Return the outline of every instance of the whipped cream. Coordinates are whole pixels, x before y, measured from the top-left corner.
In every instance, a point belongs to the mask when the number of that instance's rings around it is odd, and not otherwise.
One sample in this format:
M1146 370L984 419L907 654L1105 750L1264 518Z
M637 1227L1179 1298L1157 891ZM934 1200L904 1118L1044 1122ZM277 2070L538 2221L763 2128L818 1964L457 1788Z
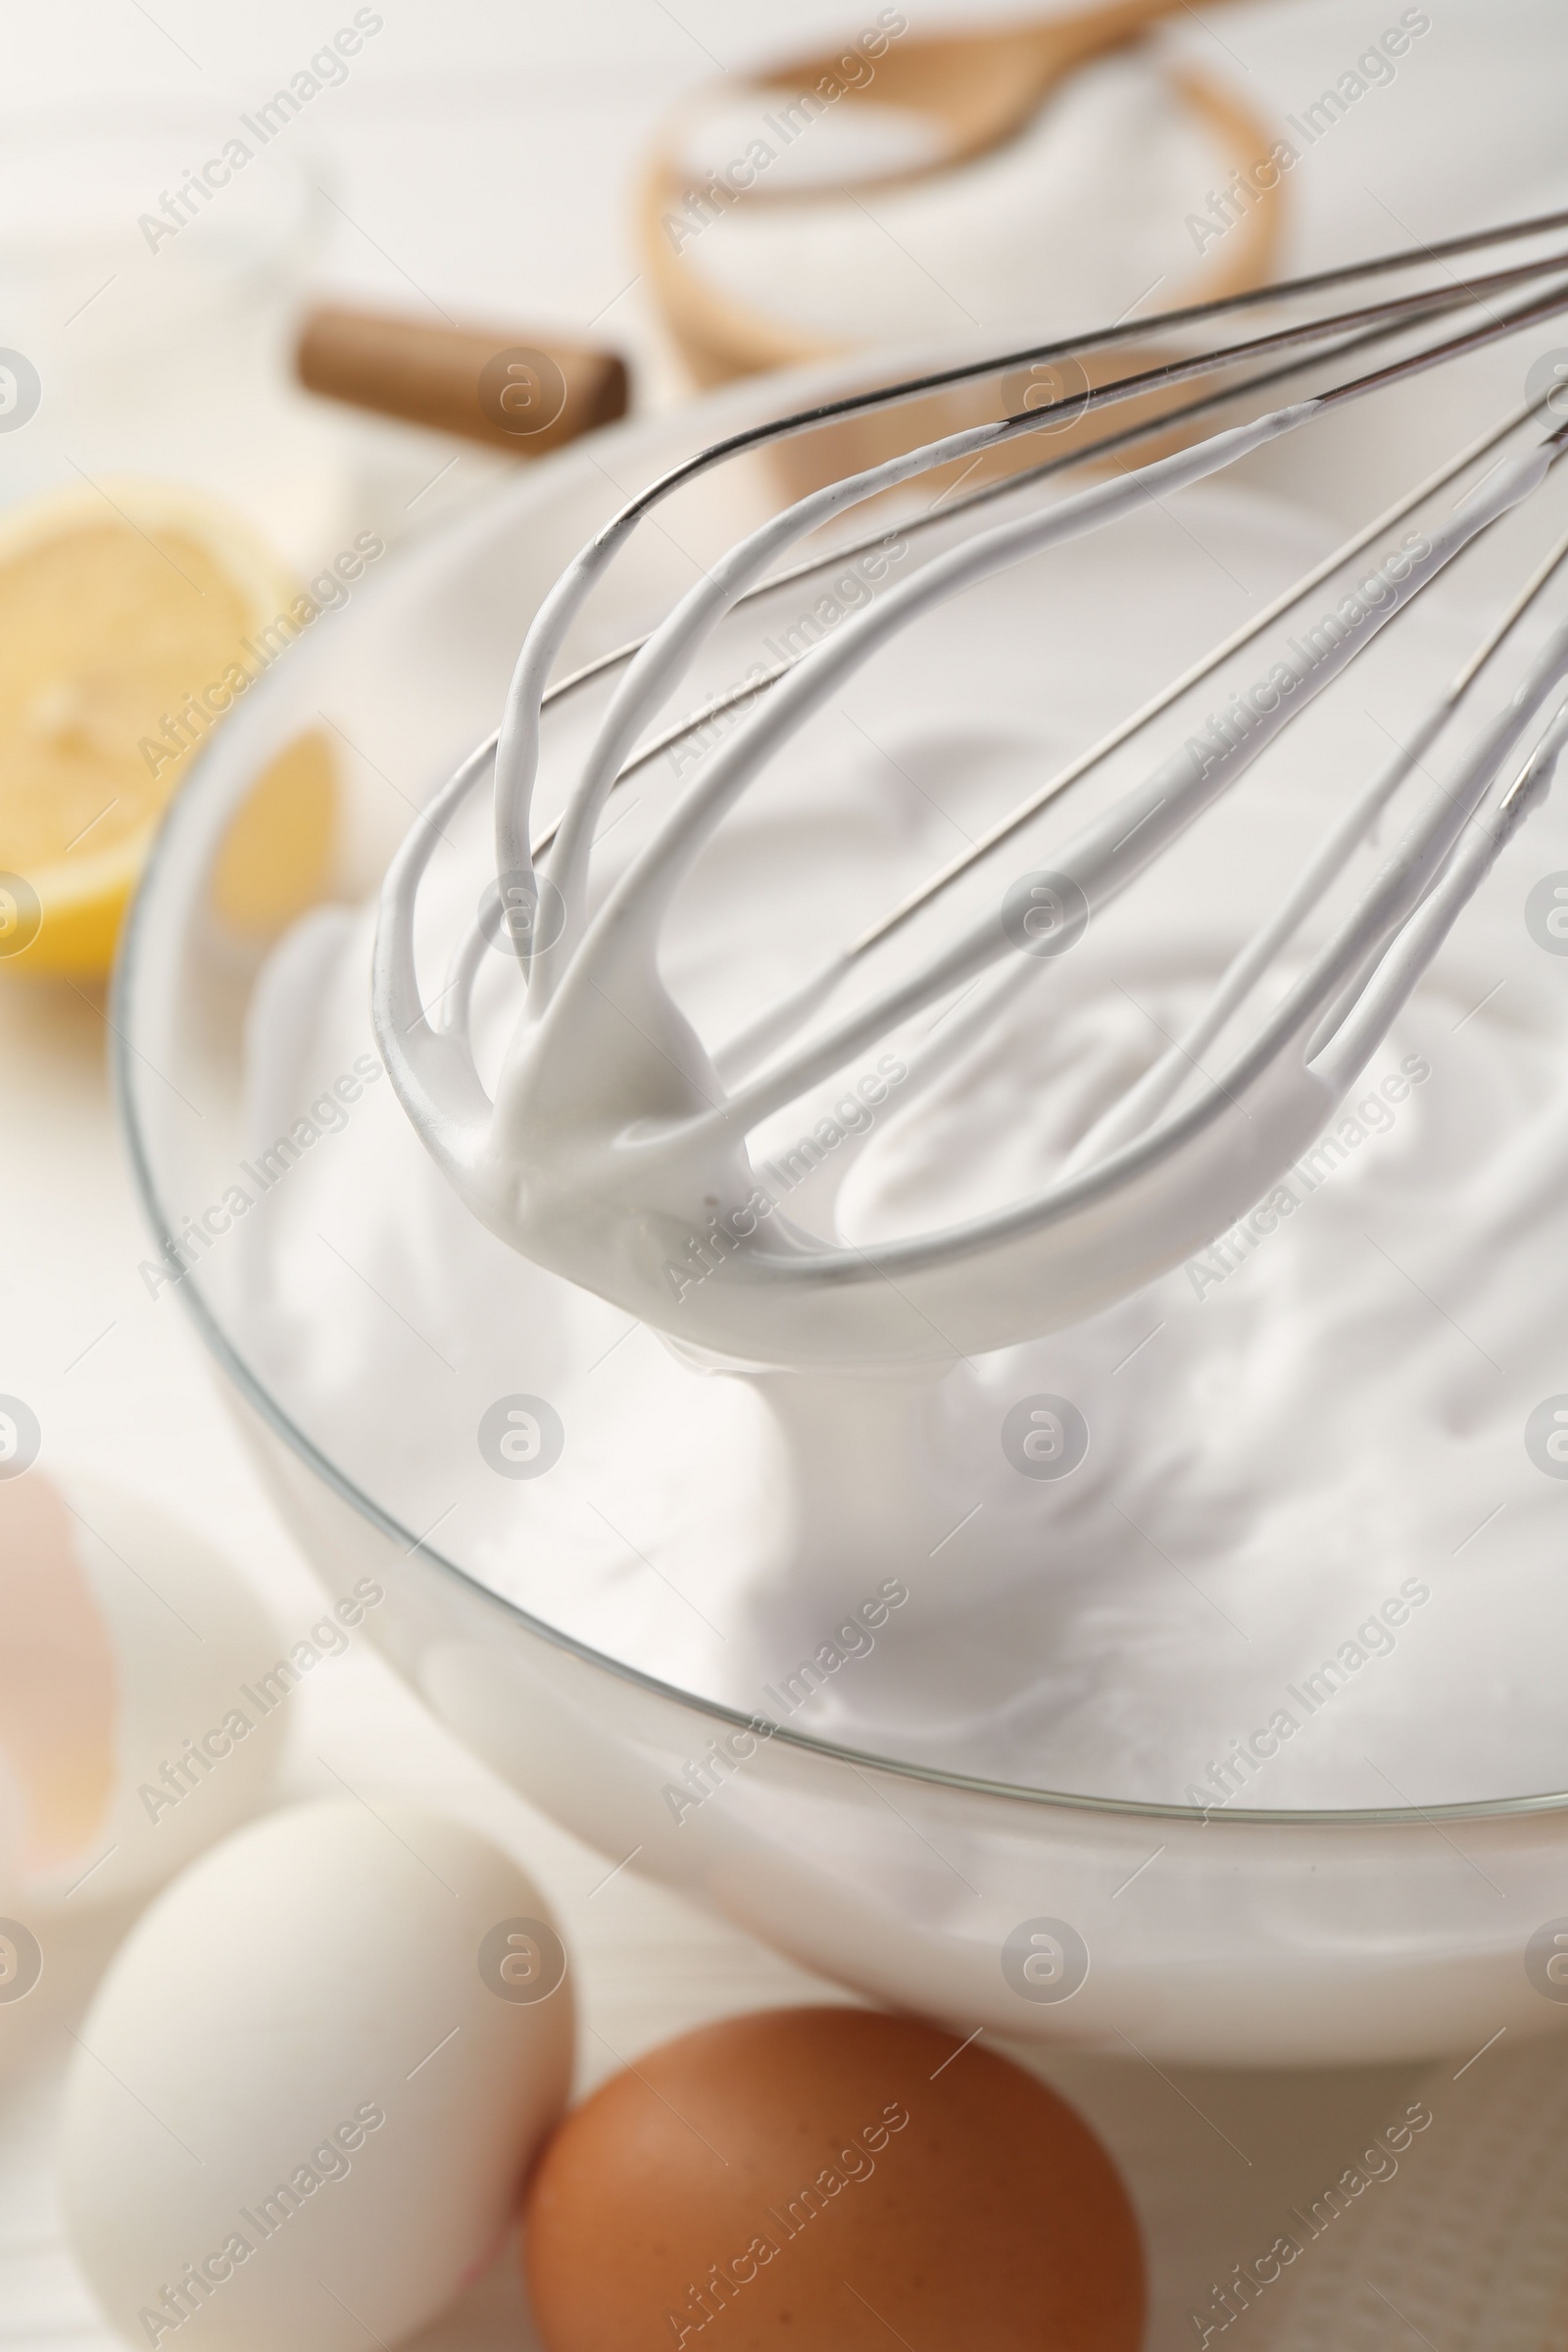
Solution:
M1516 1795L1568 1782L1553 1662L1568 1612L1557 1565L1568 1496L1541 1411L1568 1382L1555 1286L1568 1215L1568 1092L1560 1053L1568 965L1525 919L1529 895L1568 860L1568 824L1548 807L1515 841L1332 1125L1242 1219L1181 1267L1067 1332L960 1361L943 1376L717 1372L509 1248L468 1214L380 1084L289 1170L234 1234L254 1366L339 1467L430 1546L571 1637L679 1687L866 1750L1042 1788L1204 1805L1358 1806ZM1323 550L1308 518L1215 485L976 589L893 644L789 748L703 855L664 941L664 981L699 1030L719 1039L763 1006ZM1144 883L981 1027L961 1026L948 1065L916 1091L906 1077L921 1037L899 1035L758 1135L754 1157L785 1182L792 1218L859 1245L983 1212L1048 1183L1081 1134L1196 1015L1219 972L1485 625L1442 582ZM370 909L318 911L283 942L252 1006L252 1158L368 1052ZM491 852L482 808L431 870L430 939L452 936L479 896ZM515 968L497 953L475 996L481 1078L493 1086L519 1004ZM603 840L607 889L679 788L673 760ZM587 739L588 712L554 723L544 808ZM1050 866L1051 826L1041 825L1016 862ZM1106 796L1147 768L1149 747L1103 779Z

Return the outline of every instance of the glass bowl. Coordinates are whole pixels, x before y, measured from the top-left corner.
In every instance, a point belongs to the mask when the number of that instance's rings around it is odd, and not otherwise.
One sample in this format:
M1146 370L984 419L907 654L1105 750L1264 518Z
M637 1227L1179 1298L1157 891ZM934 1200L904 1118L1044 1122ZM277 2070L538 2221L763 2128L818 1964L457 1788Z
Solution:
M1568 1795L1344 1812L1187 1808L1007 1785L853 1749L667 1685L494 1594L388 1492L375 1492L263 1376L221 1206L247 1150L242 1091L247 1018L264 953L233 915L223 860L230 830L273 759L303 733L326 731L349 785L337 889L351 901L371 891L416 802L494 722L523 627L559 569L621 499L690 452L803 399L870 381L864 361L791 381L750 381L673 416L632 421L529 468L487 506L363 576L254 687L205 751L168 818L126 932L114 1017L119 1093L131 1162L155 1240L148 1284L194 1318L271 1491L322 1583L337 1596L368 1578L384 1596L365 1612L364 1629L431 1707L491 1765L604 1855L713 1907L806 1965L882 2001L976 2030L1169 2062L1275 2064L1386 2061L1568 2024L1568 2004L1539 1955L1568 1908ZM589 656L645 622L694 557L733 535L733 510L708 483L687 496L678 548L655 535L629 566L622 610L602 614L575 648ZM669 1789L696 1787L701 1804L671 1804Z

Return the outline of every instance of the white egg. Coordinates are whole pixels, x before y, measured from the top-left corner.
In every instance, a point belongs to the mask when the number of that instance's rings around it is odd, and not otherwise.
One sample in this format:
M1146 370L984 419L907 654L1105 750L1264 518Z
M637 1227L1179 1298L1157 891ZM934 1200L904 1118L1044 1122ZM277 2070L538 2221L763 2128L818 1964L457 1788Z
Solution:
M47 1945L51 1918L64 1930L83 1909L158 1886L265 1802L286 1735L290 1711L276 1668L290 1658L289 1644L235 1570L210 1544L133 1494L74 1475L50 1476L37 1467L0 1483L0 1912L18 1915ZM336 1626L333 1646L346 1648L350 1635Z
M291 1808L252 1826L208 1854L151 1905L111 1966L83 2027L68 2088L61 2138L63 2197L74 2249L106 2313L131 2342L197 2352L359 2352L377 2339L388 2346L425 2324L486 2264L514 2216L531 2156L562 2111L570 2082L574 2023L564 1950L539 1892L514 1862L466 1826L400 1805L347 1800Z

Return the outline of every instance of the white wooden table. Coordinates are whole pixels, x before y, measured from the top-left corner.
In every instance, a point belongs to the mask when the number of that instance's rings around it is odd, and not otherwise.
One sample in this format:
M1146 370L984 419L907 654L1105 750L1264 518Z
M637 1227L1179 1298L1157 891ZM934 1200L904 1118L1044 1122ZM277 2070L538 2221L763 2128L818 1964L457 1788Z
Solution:
M416 308L422 288L455 311L613 333L642 363L645 397L671 398L673 381L647 314L626 228L628 178L656 112L711 67L847 21L824 0L782 20L760 0L612 0L576 14L451 0L439 10L388 4L385 36L316 124L340 210L320 272L334 287ZM0 980L0 1390L26 1396L47 1427L53 1456L136 1485L211 1534L287 1617L314 1607L309 1574L269 1510L173 1297L149 1299L135 1270L145 1250L107 1100L104 1004L69 988L19 988ZM323 1757L357 1787L461 1810L524 1856L564 1919L582 2002L581 2085L589 2085L653 2042L709 2018L763 2004L840 1996L733 1929L609 1866L497 1785L370 1657L355 1652L325 1664L302 1694L286 1791L337 1792ZM1402 2098L1409 2069L1291 2077L1064 2059L1041 2068L1092 2117L1125 2170L1152 2245L1157 2352L1197 2340L1188 2315L1230 2269L1267 2247L1289 2206L1337 2172ZM1568 31L1558 0L1451 0L1394 85L1378 91L1299 175L1301 266L1568 196L1557 116ZM286 0L267 12L212 12L199 0L158 0L151 11L92 0L55 15L0 0L9 71L0 112L92 92L128 102L192 92L192 74L233 87L270 86L344 16ZM41 2035L35 2074L0 2083L0 2345L109 2344L60 2239L47 2152L66 2035ZM1285 113L1336 76L1397 11L1363 0L1225 9L1183 29L1212 64L1229 55L1252 101ZM422 2343L429 2347L524 2344L514 2264L502 2264ZM357 451L394 512L452 449L397 428L367 427ZM490 460L463 455L434 503L461 501ZM994 17L993 0L968 0L944 16Z

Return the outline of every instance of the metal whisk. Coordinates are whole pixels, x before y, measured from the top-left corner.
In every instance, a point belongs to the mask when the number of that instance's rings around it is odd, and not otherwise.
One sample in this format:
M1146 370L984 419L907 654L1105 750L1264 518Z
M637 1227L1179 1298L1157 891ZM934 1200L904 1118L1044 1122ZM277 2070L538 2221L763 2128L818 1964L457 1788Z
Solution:
M374 963L374 1024L395 1088L423 1141L474 1213L520 1251L714 1356L757 1366L939 1362L1035 1337L1087 1316L1165 1271L1247 1210L1323 1130L1520 820L1548 789L1568 732L1568 621L1554 630L1508 701L1456 753L1355 901L1212 1078L1197 1069L1438 742L1493 657L1568 554L1566 538L1537 569L1411 738L1334 827L1287 897L1224 972L1199 1018L1081 1140L1054 1180L1027 1199L942 1229L857 1247L805 1230L772 1198L747 1144L757 1128L927 1009L966 990L969 1034L1136 881L1464 550L1541 487L1568 444L1548 384L1353 536L738 1036L718 1046L701 1037L659 978L658 948L677 885L766 762L895 634L969 585L1193 484L1383 388L1526 330L1568 310L1568 213L1559 213L837 400L721 441L624 505L564 572L528 630L498 733L472 753L415 826L387 874ZM684 482L760 448L1023 371L1066 387L1059 396L940 436L801 496L731 549L647 637L551 684L567 627L630 536ZM975 527L813 645L651 738L648 732L726 612L875 543L777 567L790 549L849 510L940 468L987 457L1072 420L1074 444L899 525L907 536L973 515ZM428 1009L414 951L416 904L435 844L493 767L497 885L526 991L493 1102L479 1080L471 1041L472 997L493 930L475 917ZM1021 831L1216 670L1340 576L1354 579L1212 720L1025 870L1003 860ZM607 802L628 776L730 708L746 714L704 759L676 806L607 892L591 895L592 839ZM833 999L880 949L984 859L997 864L994 904L922 962L834 1016ZM620 676L557 824L530 842L530 807L545 710L614 671ZM1266 307L1286 320L1184 356L1197 328ZM987 523L987 508L1087 468L1088 485ZM1396 528L1466 475L1476 477L1450 511L1395 544ZM1274 386L1327 363L1330 388L1267 408ZM1115 351L1155 338L1174 357L1116 376ZM715 1274L696 1287L671 1278L696 1246ZM1094 437L1085 421L1133 401L1135 421ZM1427 282L1396 292L1376 282L1418 270ZM1243 423L1217 422L1226 405L1255 412ZM1321 308L1353 285L1354 307ZM1166 452L1137 464L1141 439Z

